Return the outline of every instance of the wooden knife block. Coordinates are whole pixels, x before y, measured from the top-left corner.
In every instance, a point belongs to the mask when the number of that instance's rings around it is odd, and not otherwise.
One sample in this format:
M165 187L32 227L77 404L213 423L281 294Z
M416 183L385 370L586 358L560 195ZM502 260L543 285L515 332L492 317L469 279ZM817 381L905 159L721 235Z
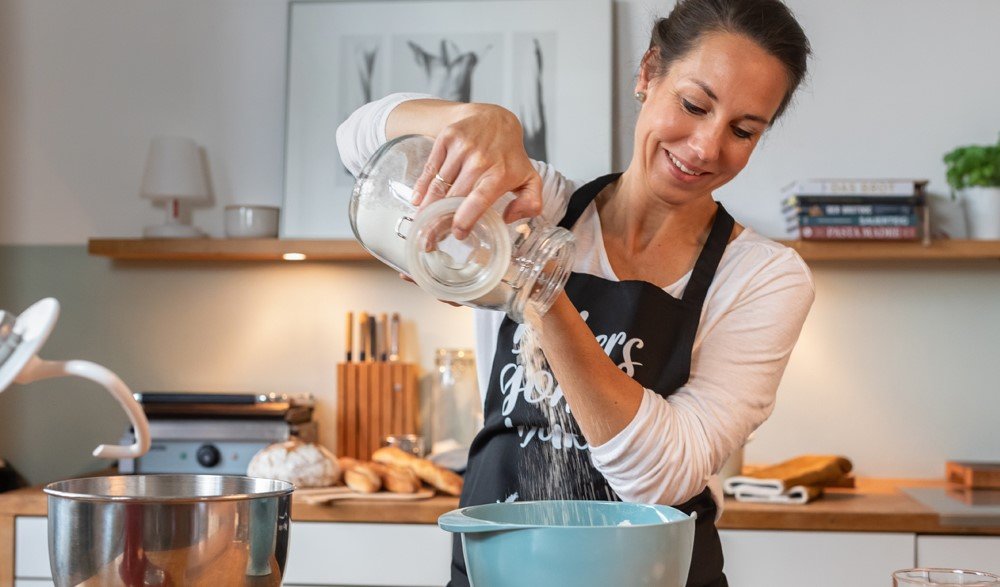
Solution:
M381 446L382 438L388 435L409 434L420 434L420 407L416 365L407 363L381 362L339 363L337 367L337 455L370 461L371 454Z

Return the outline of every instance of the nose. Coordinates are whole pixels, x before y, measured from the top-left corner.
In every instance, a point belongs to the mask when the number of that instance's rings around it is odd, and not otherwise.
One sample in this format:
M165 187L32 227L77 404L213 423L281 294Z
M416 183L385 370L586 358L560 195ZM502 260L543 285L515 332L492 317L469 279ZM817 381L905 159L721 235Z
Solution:
M699 126L689 139L689 144L694 153L697 155L701 163L708 163L713 162L719 158L723 140L724 125L716 124L706 123Z

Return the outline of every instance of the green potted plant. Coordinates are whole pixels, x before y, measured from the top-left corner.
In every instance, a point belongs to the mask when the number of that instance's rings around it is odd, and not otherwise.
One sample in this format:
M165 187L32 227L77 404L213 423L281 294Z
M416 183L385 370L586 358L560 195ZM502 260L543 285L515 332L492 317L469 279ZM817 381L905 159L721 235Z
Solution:
M1000 142L993 145L969 145L956 148L944 155L944 161L947 167L946 179L953 192L961 196L965 209L970 239L1000 239Z

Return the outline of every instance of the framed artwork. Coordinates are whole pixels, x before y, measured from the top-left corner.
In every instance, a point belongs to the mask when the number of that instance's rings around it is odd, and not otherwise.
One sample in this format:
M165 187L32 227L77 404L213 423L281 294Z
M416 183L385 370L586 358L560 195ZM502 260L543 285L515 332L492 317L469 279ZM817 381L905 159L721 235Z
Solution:
M525 146L530 157L549 162L571 179L589 179L608 172L611 166L612 52L612 0L336 0L325 2L302 1L290 3L284 193L281 234L283 238L353 238L347 211L354 179L341 162L335 140L336 129L357 107L396 91L421 92L456 101L488 102L502 105L518 115L525 130Z

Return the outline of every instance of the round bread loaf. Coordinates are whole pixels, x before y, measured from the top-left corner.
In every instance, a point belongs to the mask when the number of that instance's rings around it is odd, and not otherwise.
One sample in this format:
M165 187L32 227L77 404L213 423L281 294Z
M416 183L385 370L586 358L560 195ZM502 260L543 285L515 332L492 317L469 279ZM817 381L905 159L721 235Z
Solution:
M273 444L261 450L252 458L247 471L248 476L287 481L297 487L323 487L337 484L341 475L341 469L332 453L320 445L293 440L285 442Z

